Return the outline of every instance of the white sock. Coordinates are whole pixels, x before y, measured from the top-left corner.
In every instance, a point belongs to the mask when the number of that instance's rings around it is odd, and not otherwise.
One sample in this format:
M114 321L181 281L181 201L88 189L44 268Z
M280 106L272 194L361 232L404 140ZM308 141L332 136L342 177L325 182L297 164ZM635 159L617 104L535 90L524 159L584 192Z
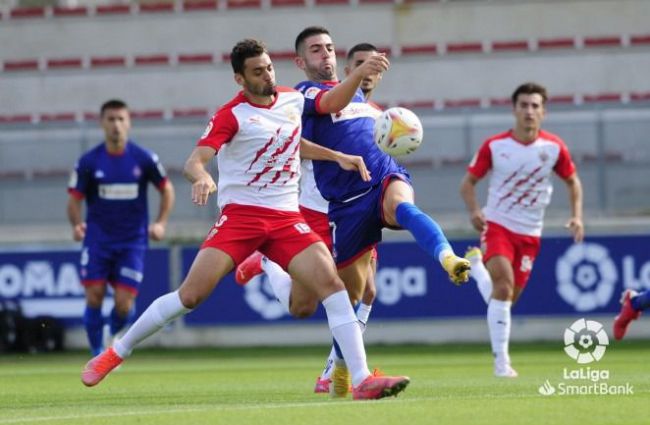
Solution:
M487 319L492 349L496 362L502 364L510 364L509 352L509 343L511 324L511 301L504 301L491 299L488 305L487 312Z
M473 255L470 259L471 267L470 276L476 280L479 291L486 304L490 302L492 291L492 280L490 275L481 258Z
M331 376L335 362L337 359L336 351L333 345L330 352L330 353L326 362L326 364L321 374L320 379L329 379Z
M178 291L174 291L158 298L149 306L129 329L122 338L114 341L113 348L119 357L124 358L128 356L136 345L159 330L168 323L182 315L191 311L182 304Z
M372 305L368 305L363 303L360 303L357 309L356 314L358 320L363 324L362 329L362 331L365 331L369 317L372 307Z
M333 364L341 365L345 366L345 361L339 358L336 352L336 350L333 345L321 375L320 379L329 379L333 371ZM367 326L366 323L368 319L372 305L360 304L356 314L357 316L357 322L362 334L366 331Z
M322 302L327 314L329 326L334 338L338 343L340 347L352 379L352 384L356 386L369 376L370 372L367 366L365 349L363 344L362 333L359 326L347 293L344 289L325 298Z
M261 264L262 269L265 273L276 297L285 308L287 312L289 312L290 298L292 280L289 274L277 264L263 256Z

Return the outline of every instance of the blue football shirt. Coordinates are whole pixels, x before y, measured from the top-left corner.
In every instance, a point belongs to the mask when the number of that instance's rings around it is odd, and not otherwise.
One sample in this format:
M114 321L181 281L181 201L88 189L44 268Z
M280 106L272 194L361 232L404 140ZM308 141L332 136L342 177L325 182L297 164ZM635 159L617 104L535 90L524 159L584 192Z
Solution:
M374 124L378 111L366 101L361 91L358 90L351 102L342 110L334 114L322 114L318 107L320 97L337 83L320 83L309 81L300 82L296 87L305 97L303 116L303 128L309 130L305 137L317 144L348 154L362 156L372 176L371 182L364 182L357 171L345 171L334 161L314 161L314 170L317 186L323 197L329 201L342 202L366 193L373 187L381 183L385 176L404 171L390 156L379 149L374 141Z
M147 192L148 182L152 183L160 189L167 183L166 173L156 154L128 141L122 154L110 154L103 143L90 150L80 158L73 171L68 186L69 193L79 199L86 199L86 221L87 227L84 245L103 244L146 245L148 240L148 221Z

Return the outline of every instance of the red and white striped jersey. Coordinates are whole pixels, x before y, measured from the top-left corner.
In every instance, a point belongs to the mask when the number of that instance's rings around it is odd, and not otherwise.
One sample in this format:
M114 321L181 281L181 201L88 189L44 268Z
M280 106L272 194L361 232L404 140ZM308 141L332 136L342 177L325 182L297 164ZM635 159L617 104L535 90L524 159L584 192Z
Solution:
M300 174L300 162L299 153L301 130L301 118L304 100L302 94L290 88L278 86L274 103L268 106L253 104L241 92L232 100L218 110L211 120L202 137L198 142L198 146L208 146L216 149L219 175L218 182L218 204L221 209L228 204L253 205L288 211L298 211L298 182Z
M558 136L542 130L537 138L533 143L525 144L515 139L512 130L494 136L486 140L475 155L468 167L468 172L479 178L484 177L488 171L493 170L489 182L487 204L483 211L487 220L495 222L518 234L534 236L541 236L545 209L550 202L553 189L550 176L553 171L564 179L570 177L576 169L566 145Z

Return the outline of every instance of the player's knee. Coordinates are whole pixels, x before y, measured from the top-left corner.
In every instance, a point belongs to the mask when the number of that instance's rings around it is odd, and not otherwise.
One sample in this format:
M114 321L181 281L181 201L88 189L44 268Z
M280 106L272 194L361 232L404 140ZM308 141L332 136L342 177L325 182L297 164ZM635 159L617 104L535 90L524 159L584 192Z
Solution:
M199 294L195 292L185 291L179 291L179 296L182 304L185 308L192 309L196 308L203 301L205 297L204 297Z
M512 285L494 285L492 294L492 298L499 300L508 301L512 301L514 294L514 289Z
M104 299L105 292L104 288L98 285L94 285L92 286L86 287L85 292L86 303L89 307L93 308L97 308L101 307Z
M317 304L313 305L309 304L304 304L296 305L292 304L290 307L290 313L294 318L301 319L311 317L315 313L317 308Z
M116 303L115 306L115 310L118 316L123 317L129 316L128 315L132 307L131 303Z

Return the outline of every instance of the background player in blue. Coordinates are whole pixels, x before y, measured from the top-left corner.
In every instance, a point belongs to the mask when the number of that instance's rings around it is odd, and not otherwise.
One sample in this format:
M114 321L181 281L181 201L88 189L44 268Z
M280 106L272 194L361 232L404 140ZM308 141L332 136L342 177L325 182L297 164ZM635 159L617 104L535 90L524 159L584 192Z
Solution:
M100 120L105 136L104 142L91 149L80 158L71 175L68 189L69 197L67 212L75 241L83 241L81 257L81 276L86 296L86 307L83 319L93 356L103 351L104 318L101 310L108 282L113 287L115 304L108 321L111 335L115 335L127 324L134 312L134 301L139 285L143 278L144 257L149 237L154 240L160 240L164 237L168 218L174 202L174 190L157 155L140 147L127 138L130 127L130 117L127 105L119 100L109 100L101 106ZM157 220L149 225L147 202L147 187L149 182L153 183L160 191L160 204ZM82 216L82 205L84 198L87 206L85 222Z
M386 71L390 64L382 54L371 56L339 83L336 72L336 57L334 45L327 29L320 27L308 27L297 36L295 44L297 65L309 79L296 85L306 98L303 116L304 127L311 129L311 141L337 151L362 157L373 179L366 183L353 173L342 171L322 161L314 161L314 170L317 186L323 197L330 202L328 215L333 227L334 256L340 276L345 283L353 305L361 299L367 277L372 248L381 240L382 227L403 228L410 232L422 248L439 261L454 283L459 284L468 281L470 262L455 255L439 225L414 205L414 193L406 170L375 145L373 134L375 113L358 88L365 76ZM333 385L345 390L345 385L336 385L347 372L339 373L335 370L332 377ZM337 364L337 369L343 369L341 364Z

